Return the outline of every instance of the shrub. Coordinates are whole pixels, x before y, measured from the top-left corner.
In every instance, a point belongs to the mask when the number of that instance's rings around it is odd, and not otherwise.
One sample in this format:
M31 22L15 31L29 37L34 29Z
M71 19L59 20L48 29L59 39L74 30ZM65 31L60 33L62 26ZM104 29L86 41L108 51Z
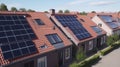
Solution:
M100 59L99 55L97 54L95 55L94 55L91 57L85 60L78 64L79 67L90 67L94 64L98 62Z
M68 67L79 67L79 65L75 62L69 65L71 66Z
M108 47L100 51L101 55L105 55L112 51L113 47Z
M84 60L86 57L85 53L84 53L82 48L79 48L76 54L76 59L78 62Z

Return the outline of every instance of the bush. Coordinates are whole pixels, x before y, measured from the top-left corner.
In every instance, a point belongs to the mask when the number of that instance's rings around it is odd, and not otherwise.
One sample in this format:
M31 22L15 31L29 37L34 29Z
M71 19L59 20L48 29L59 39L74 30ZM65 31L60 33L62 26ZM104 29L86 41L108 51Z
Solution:
M78 62L84 60L86 57L85 53L84 53L82 48L79 48L76 54L76 59Z
M75 62L69 65L71 66L68 67L79 67L79 65Z
M112 51L112 47L109 47L105 48L105 49L100 51L101 55L105 55Z
M118 44L114 44L100 51L101 55L105 55L111 52L111 51L120 47L120 46L119 42Z
M97 54L85 60L78 64L79 67L90 67L94 64L98 62L100 59L99 55Z

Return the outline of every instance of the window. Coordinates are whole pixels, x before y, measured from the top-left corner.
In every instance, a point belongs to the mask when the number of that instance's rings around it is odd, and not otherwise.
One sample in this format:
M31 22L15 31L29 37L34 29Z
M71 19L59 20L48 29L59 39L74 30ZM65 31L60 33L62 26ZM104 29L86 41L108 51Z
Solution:
M37 62L38 62L38 66L36 67L47 67L47 60L46 55L45 57L39 58Z
M99 27L95 26L92 26L92 29L99 35L103 34L102 33L102 31Z
M46 35L46 36L50 42L52 44L61 43L62 41L58 35L56 34L48 34L50 35Z
M25 62L24 67L34 67L34 61L30 61L26 63Z
M104 37L101 37L101 46L104 42Z
M44 25L44 23L39 19L35 19L35 22L39 25Z
M89 41L89 50L92 50L93 48L93 41Z
M66 48L65 51L65 59L69 59L70 57L70 48Z

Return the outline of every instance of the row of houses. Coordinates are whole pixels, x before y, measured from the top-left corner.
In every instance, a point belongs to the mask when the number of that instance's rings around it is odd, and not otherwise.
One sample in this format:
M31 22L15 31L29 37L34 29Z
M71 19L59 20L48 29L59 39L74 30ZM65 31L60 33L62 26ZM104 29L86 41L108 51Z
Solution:
M74 47L78 48L76 49L81 49L88 55L92 54L94 49L100 49L106 46L106 42L107 36L109 36L113 34L117 34L120 35L120 15L117 13L90 13L87 15L83 15L68 13L67 14L55 13L55 9L51 9L49 13L39 12L0 12L0 59L0 66L3 67L66 67L73 59L73 54L74 56L76 52L73 51Z

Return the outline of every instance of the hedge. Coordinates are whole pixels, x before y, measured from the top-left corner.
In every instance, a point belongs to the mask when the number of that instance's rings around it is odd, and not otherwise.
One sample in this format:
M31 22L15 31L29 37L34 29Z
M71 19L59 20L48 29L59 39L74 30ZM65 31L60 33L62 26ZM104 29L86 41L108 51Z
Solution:
M90 67L94 64L98 62L100 59L99 55L97 54L95 54L95 55L79 63L77 63L75 62L70 65L70 67Z
M120 46L119 42L118 44L114 44L100 51L101 55L105 55L109 53L115 49L119 48Z

